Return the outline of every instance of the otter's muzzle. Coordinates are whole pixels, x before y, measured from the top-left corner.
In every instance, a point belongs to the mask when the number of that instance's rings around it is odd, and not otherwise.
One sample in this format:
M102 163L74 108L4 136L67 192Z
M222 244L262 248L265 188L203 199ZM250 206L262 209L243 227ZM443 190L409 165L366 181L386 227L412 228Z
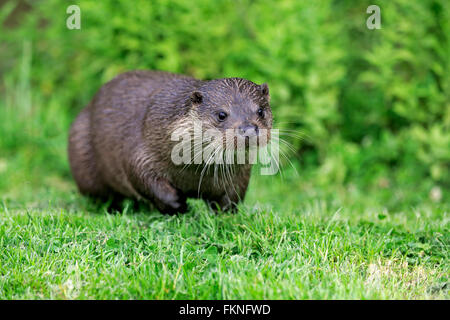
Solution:
M251 137L258 136L259 132L259 130L258 126L254 125L247 124L239 126L238 131L239 134L244 137Z

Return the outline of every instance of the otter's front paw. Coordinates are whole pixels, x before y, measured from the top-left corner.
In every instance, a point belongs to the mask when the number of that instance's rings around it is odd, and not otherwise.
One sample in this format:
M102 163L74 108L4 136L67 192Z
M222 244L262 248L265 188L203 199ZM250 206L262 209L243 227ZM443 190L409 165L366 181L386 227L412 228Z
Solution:
M237 213L237 204L238 200L232 200L226 195L223 196L223 197L217 200L208 200L207 202L211 209L212 208L216 213L220 211L223 212Z
M157 192L155 192L155 204L159 211L162 213L170 214L183 213L187 211L187 206L186 197L181 190L175 188L167 181L162 181L160 180L158 184Z
M181 192L177 190L176 194L173 194L169 196L165 197L164 201L158 206L157 204L159 210L163 213L169 214L184 213L187 211L187 205L186 198Z

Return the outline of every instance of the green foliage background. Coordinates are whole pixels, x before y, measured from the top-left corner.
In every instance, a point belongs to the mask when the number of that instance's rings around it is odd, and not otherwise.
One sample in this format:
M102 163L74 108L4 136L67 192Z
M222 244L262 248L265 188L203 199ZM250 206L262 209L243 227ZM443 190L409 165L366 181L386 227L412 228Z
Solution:
M308 181L315 189L329 188L351 194L350 190L359 190L385 205L394 207L401 203L413 205L430 200L430 190L440 190L442 196L435 201L448 202L450 181L450 84L449 69L450 2L445 0L345 1L320 0L316 1L223 1L173 1L73 1L47 0L43 1L5 1L0 8L0 71L2 75L0 111L0 190L11 194L23 192L23 188L50 183L63 185L63 181L71 181L65 148L68 128L75 115L91 98L101 85L120 73L132 69L157 69L188 74L199 78L244 77L258 83L268 82L277 126L299 131L306 137L301 140L286 136L296 151L289 154L299 172L298 185ZM371 3L381 6L382 30L366 29L367 8ZM66 9L69 4L78 4L81 9L81 30L68 30Z

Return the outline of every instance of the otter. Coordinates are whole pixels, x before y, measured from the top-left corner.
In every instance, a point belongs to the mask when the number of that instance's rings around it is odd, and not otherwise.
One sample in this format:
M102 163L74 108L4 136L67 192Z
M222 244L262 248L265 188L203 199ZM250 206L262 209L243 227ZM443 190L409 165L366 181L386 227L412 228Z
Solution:
M172 214L187 212L186 198L202 198L216 210L235 210L238 203L244 199L250 179L252 164L224 164L218 168L207 163L187 165L175 164L172 158L172 150L177 142L170 139L173 132L181 128L188 132L192 130L193 120L200 120L207 128L213 128L221 132L232 128L245 138L260 136L264 128L269 140L272 123L272 114L269 102L269 89L266 83L259 85L242 78L226 78L211 80L199 80L188 76L161 71L136 70L121 74L102 86L90 102L78 115L70 127L68 150L71 171L81 194L93 197L107 197L118 195L152 203L160 212Z

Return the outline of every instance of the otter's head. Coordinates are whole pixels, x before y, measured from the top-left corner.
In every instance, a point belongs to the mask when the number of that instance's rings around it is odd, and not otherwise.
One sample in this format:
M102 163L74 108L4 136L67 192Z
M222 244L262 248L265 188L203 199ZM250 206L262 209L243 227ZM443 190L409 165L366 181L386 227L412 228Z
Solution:
M195 112L196 116L203 124L205 129L213 128L219 131L225 137L227 132L233 131L237 137L245 138L247 144L249 139L254 138L258 141L258 146L267 143L270 139L270 131L272 127L272 114L269 102L269 89L266 83L258 85L248 80L240 78L227 78L207 81L206 81L195 91L191 93L190 100L192 106L191 110Z

